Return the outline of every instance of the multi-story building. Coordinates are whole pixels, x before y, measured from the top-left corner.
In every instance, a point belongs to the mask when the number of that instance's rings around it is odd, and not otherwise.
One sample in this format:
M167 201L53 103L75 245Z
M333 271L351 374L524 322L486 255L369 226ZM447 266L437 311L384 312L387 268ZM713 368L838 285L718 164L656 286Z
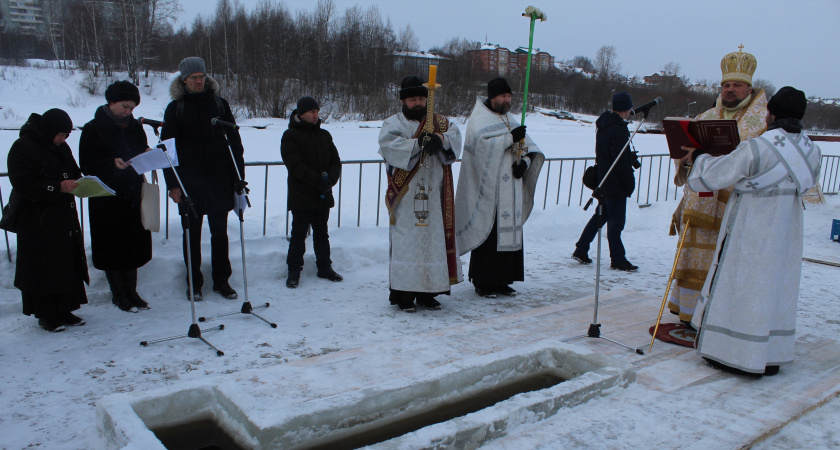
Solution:
M470 51L474 73L479 73L483 72L497 74L501 76L506 76L517 73L525 73L527 65L527 55L528 51L527 47L519 47L514 52L498 45L486 43L482 45L481 49ZM555 66L555 58L548 53L533 48L531 66L532 71L548 71Z
M10 33L30 35L47 35L51 28L50 21L50 0L0 0L0 31Z

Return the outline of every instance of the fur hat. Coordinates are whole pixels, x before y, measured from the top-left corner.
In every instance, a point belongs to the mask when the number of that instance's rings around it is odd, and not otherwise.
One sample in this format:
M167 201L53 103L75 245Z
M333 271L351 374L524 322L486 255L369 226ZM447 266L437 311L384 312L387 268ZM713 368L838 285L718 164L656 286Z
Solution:
M624 91L620 91L612 96L612 109L619 112L628 111L632 109L633 105L631 97L628 93Z
M206 67L205 63L203 59L199 57L187 57L180 62L179 67L181 80L183 81L193 73L201 73L206 74Z
M792 118L801 120L806 110L807 102L804 92L796 89L790 86L784 86L769 100L767 107L768 111L777 119Z
M105 92L105 99L109 104L127 100L133 101L139 106L140 100L139 89L130 81L123 80L121 81L117 81L108 86Z
M489 81L487 86L488 92L488 99L491 99L499 95L506 93L512 93L510 86L504 78L499 77L493 79Z
M309 96L305 96L300 99L297 103L297 107L296 109L299 116L311 110L320 110L319 104L317 102L314 98Z
M423 85L424 81L416 75L406 77L402 80L399 95L401 100L412 97L428 97L428 89Z
M69 133L72 131L73 127L72 121L67 113L60 109L55 108L47 111L42 114L40 124L41 131L48 140L52 141L58 133Z

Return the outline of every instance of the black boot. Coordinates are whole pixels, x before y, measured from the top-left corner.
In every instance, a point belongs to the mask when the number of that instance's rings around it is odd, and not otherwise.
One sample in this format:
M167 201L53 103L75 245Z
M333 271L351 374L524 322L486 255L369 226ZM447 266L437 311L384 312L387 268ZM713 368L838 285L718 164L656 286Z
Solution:
M123 278L125 282L125 291L131 303L140 310L146 310L150 309L149 304L142 298L139 295L136 291L137 281L137 269L122 271Z
M137 309L126 294L125 282L122 271L116 270L106 270L105 272L112 294L112 303L123 311L130 312L137 312Z

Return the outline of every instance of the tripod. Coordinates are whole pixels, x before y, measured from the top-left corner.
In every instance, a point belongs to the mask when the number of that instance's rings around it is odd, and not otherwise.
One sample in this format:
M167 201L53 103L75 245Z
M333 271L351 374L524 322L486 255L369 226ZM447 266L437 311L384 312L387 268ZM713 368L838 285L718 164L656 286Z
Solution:
M602 336L600 330L601 324L598 323L598 315L600 283L601 252L602 232L603 225L602 221L604 196L601 190L604 183L610 175L623 154L638 131L647 118L649 110L645 110L643 118L621 150L598 185L593 191L592 196L583 208L587 210L592 203L594 198L598 200L596 225L599 225L597 235L596 276L594 303L594 315L593 320L589 327L587 334L560 340L563 342L568 342L586 337L603 339L633 351L640 355L645 353L641 347L632 347L617 341Z
M194 208L192 200L188 195L174 165L163 144L158 143L157 148L161 148L171 167L180 187L182 195L179 205L179 211L184 220L181 222L184 230L187 248L187 262L189 295L191 307L192 321L187 334L147 341L141 341L140 346L146 346L156 343L188 337L198 339L205 343L209 347L216 351L217 356L223 356L224 352L215 347L202 336L202 332L217 331L225 330L223 324L211 329L201 330L196 321L195 304L193 284L191 252L190 229L190 216L198 217L197 213ZM155 127L155 134L159 136L157 132L157 127Z
M245 302L244 300L240 310L235 312L219 314L214 316L204 317L199 317L199 322L204 322L209 319L225 316L239 314L249 314L261 320L269 325L273 328L277 328L277 324L269 321L254 312L254 308L249 301L245 250L244 241L244 213L246 208L251 206L248 197L249 190L246 182L242 178L241 174L226 133L224 133L225 139L225 143L229 151L237 178L235 197L235 205L236 213L239 218L240 230L240 238ZM226 123L218 120L214 120L210 122L214 126L230 126ZM271 304L267 302L256 308L268 308ZM232 127L239 128L234 123Z

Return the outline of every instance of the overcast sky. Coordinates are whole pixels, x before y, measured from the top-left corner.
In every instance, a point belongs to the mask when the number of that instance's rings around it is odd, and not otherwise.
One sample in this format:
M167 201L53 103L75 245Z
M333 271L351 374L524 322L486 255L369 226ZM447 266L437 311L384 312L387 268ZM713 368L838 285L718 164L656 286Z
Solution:
M678 62L682 74L692 81L705 80L720 81L720 60L727 53L738 50L740 44L757 58L758 67L754 77L769 80L777 89L788 84L803 90L806 95L840 99L840 0L638 0L634 1L598 0L334 0L340 17L349 6L357 5L364 9L377 4L384 21L389 17L397 33L410 24L419 40L421 51L442 44L454 37L497 44L510 49L528 45L529 20L521 16L528 5L534 5L547 13L548 21L535 23L534 46L555 56L559 62L581 54L594 60L597 50L605 44L616 48L622 74L644 76L662 70L669 61ZM215 8L214 0L180 0L184 9L180 22L189 24L197 14L212 14ZM285 5L291 11L314 11L317 0L286 0ZM260 0L239 0L249 12Z

